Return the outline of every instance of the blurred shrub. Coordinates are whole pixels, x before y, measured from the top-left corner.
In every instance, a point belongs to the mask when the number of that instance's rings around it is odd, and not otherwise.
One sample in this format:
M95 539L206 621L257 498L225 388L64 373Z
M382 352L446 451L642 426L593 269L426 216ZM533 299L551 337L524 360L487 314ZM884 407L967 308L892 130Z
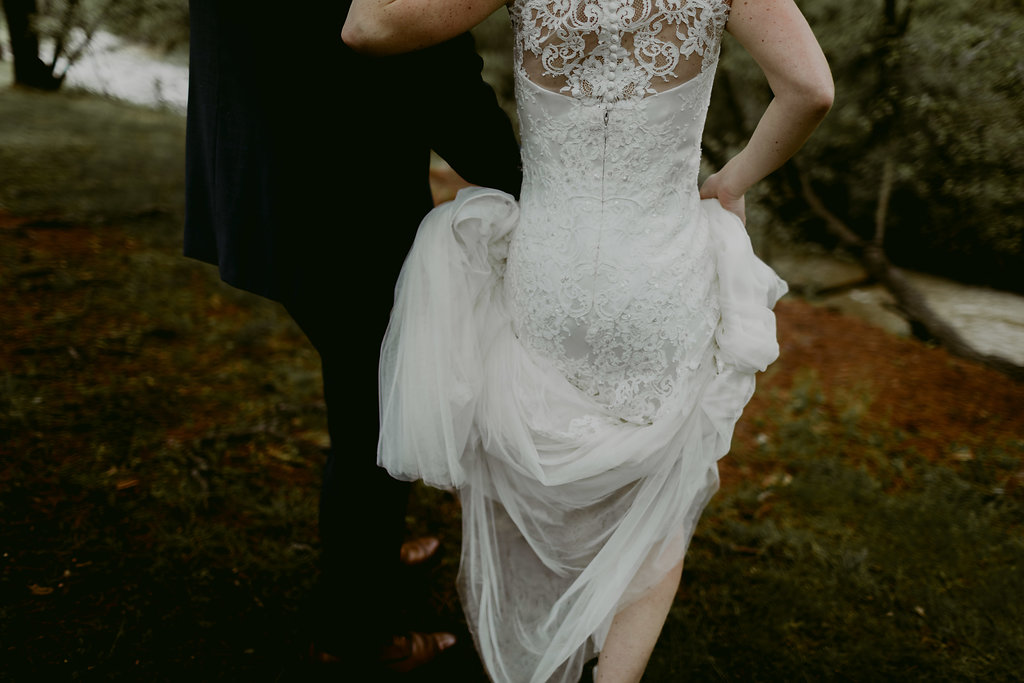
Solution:
M189 19L188 0L108 0L110 8L105 24L111 31L129 39L134 40L168 51L187 45L189 34Z
M37 13L32 17L32 25L39 37L53 40L53 54L43 56L54 69L58 69L58 59L74 62L88 45L96 29L104 29L129 39L168 51L188 43L188 0L36 0Z
M863 236L872 235L883 169L888 160L895 169L885 242L890 257L896 264L1017 291L1024 291L1024 205L1024 158L1018 151L1024 144L1024 58L1019 48L1024 40L1024 14L1015 0L941 0L849 2L842 0L804 0L800 5L821 43L833 71L837 91L834 109L798 157L798 163L831 210ZM717 164L739 149L772 95L757 66L731 38L725 46L706 136L706 149ZM819 221L808 215L796 191L794 179L777 173L767 200L801 237L830 242Z

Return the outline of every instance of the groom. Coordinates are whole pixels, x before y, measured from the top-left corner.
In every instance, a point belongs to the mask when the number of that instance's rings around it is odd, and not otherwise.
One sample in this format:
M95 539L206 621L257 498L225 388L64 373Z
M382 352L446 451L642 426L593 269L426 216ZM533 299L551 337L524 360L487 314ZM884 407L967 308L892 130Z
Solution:
M355 55L339 39L349 3L319 0L293 5L251 0L191 0L191 52L187 136L185 255L218 265L227 283L283 303L321 355L331 448L325 467L320 503L321 579L313 628L316 651L334 655L349 672L367 664L407 670L429 660L446 642L437 634L408 633L396 620L402 578L399 559L409 485L392 479L376 465L378 354L390 311L395 281L420 219L432 206L428 177L429 151L433 148L470 182L519 194L519 154L509 121L480 77L481 64L468 34L423 52L383 59Z

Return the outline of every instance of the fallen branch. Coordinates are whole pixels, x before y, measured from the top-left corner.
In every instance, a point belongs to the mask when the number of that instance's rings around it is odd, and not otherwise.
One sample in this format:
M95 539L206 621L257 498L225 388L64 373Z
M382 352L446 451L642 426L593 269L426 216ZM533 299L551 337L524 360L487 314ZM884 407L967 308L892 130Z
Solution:
M982 353L969 344L959 332L937 314L924 297L888 259L882 246L885 216L892 182L891 162L887 162L879 198L880 205L876 215L875 238L872 242L865 241L827 208L813 189L805 174L797 167L793 166L803 197L812 212L824 221L826 228L857 257L870 276L885 287L895 298L897 308L917 332L923 331L925 336L935 340L956 356L980 363L997 370L1018 381L1024 380L1024 367L998 356Z

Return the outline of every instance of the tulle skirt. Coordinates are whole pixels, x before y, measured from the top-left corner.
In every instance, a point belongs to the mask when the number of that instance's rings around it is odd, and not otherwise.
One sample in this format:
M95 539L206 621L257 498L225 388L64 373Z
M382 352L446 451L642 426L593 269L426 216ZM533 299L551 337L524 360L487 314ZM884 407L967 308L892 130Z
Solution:
M787 285L754 254L741 221L713 200L701 201L715 249L722 317L701 363L689 379L690 391L650 425L624 421L584 394L517 338L503 295L502 280L509 238L519 216L515 199L497 190L469 188L425 217L398 282L392 318L382 347L380 370L381 428L377 461L394 476L457 491L463 507L463 544L459 586L467 621L490 678L501 683L576 683L584 663L600 650L614 615L659 582L683 557L702 510L718 486L717 460L727 453L736 422L754 390L754 376L778 356L773 307Z

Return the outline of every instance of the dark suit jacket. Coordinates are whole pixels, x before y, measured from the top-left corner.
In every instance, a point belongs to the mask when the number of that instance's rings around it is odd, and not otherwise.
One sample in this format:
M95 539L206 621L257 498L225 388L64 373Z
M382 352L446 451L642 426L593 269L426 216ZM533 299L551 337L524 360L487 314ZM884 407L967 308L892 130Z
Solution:
M372 59L353 54L339 38L348 4L334 0L285 3L262 0L194 0L190 3L191 47L187 140L185 255L218 265L223 279L233 285L283 302L321 354L332 451L325 468L320 519L322 565L311 629L319 645L355 664L398 627L397 548L403 537L407 484L393 480L376 465L377 375L376 355L388 321L395 281L421 218L432 206L428 178L430 149L436 150L468 181L519 194L519 151L508 120L479 76L481 64L468 35L431 49L396 58ZM352 547L359 549L360 561L351 563Z
M262 0L194 0L191 4L191 52L187 136L185 255L218 265L223 279L232 285L287 303L319 296L346 298L348 287L392 287L420 219L431 207L428 179L429 149L434 149L470 182L519 194L519 152L509 122L479 74L482 64L468 34L428 50L392 58L370 58L355 54L339 39L348 3L319 0L292 5Z

